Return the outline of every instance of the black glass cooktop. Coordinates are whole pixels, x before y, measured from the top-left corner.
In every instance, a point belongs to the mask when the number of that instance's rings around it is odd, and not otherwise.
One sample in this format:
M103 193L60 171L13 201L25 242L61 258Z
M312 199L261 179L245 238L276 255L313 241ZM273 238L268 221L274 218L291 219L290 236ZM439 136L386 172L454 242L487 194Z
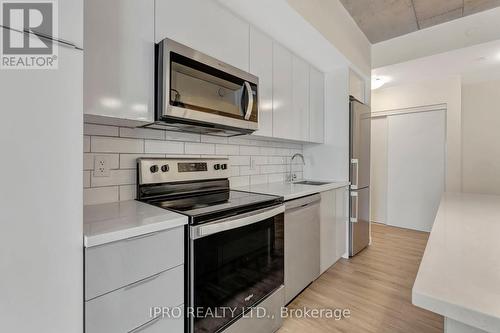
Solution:
M163 208L178 212L191 217L190 224L199 224L226 217L279 204L283 201L281 197L270 195L249 192L229 190L184 196L176 198L149 200L148 203Z

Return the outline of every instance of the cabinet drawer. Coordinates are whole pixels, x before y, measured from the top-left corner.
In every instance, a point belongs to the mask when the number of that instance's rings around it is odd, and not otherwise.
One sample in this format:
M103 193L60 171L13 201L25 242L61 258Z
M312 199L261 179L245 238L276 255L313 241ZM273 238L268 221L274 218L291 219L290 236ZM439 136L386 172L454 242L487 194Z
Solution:
M183 297L184 293L184 267L182 265L172 269L153 276L121 289L112 292L92 300L85 303L85 328L86 333L119 333L128 332L144 324L151 320L150 312L152 306L169 307L174 307L184 303ZM147 332L156 332L154 329L156 325L161 326L160 322L149 325L143 329ZM152 331L147 331L146 328L150 329Z
M164 317L164 318L160 317L145 324L137 328L129 333L184 333L184 317L182 316L178 318L168 318Z
M89 300L137 281L182 264L184 260L184 227L174 229L146 235L90 248L85 249L85 299Z

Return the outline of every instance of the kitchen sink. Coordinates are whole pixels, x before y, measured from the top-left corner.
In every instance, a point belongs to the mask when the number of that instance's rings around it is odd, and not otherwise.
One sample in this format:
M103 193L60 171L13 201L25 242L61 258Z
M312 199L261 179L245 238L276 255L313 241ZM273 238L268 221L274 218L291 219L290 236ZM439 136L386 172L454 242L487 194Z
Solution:
M313 181L306 180L302 181L294 182L294 184L308 185L312 185L317 186L329 184L328 182L323 182Z

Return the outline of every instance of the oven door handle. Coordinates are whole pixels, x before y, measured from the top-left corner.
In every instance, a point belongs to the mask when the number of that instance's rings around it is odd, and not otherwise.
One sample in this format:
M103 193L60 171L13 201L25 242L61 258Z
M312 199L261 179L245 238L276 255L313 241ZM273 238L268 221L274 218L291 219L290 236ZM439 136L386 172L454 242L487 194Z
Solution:
M271 218L279 214L284 213L285 209L285 205L283 203L282 205L276 206L270 209L268 208L252 212L238 216L237 218L233 217L212 222L207 224L194 227L191 230L191 238L196 239L221 232L238 228L260 222L269 218Z

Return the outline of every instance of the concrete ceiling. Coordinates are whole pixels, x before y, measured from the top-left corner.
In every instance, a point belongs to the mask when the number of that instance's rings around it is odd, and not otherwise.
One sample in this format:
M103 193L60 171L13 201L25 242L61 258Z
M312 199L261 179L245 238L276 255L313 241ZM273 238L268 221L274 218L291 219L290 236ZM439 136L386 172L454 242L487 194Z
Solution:
M370 41L373 44L429 27L469 15L500 6L500 0L340 0L344 6Z

